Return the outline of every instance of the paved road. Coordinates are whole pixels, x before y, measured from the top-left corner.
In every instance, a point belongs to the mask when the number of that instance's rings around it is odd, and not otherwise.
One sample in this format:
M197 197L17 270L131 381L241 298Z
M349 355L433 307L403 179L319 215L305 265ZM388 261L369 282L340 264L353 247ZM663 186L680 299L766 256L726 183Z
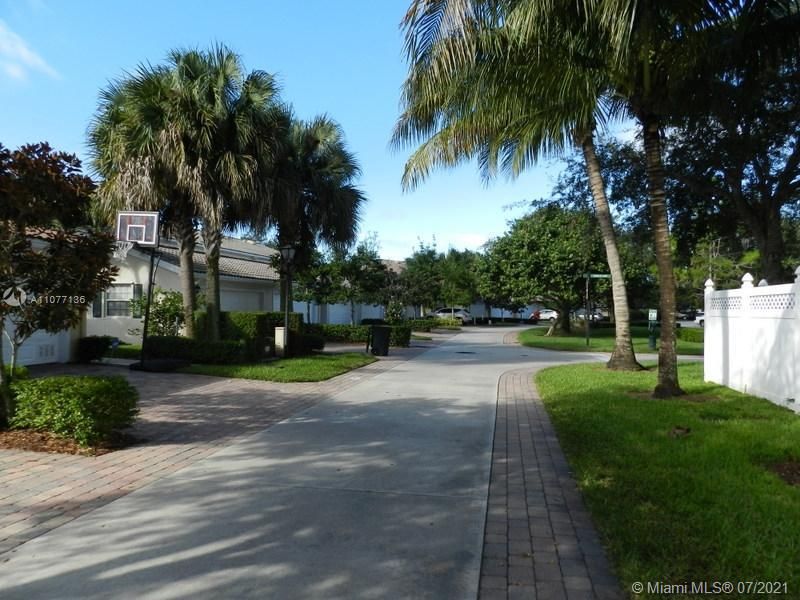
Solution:
M350 388L293 417L20 546L0 570L0 597L21 599L178 598L394 598L476 598L478 587L492 452L498 379L508 370L574 361L603 359L603 355L561 354L501 344L506 330L471 328L434 349Z

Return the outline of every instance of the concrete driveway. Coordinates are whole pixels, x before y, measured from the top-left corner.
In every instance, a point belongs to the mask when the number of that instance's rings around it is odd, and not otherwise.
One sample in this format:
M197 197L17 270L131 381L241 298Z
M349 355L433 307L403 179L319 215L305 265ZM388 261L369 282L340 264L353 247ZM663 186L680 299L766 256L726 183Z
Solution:
M305 411L257 433L18 547L1 567L0 586L3 598L37 599L156 598L475 598L478 592L491 465L499 379L505 371L567 362L605 359L603 355L562 354L501 343L508 330L470 328L441 345L330 396Z

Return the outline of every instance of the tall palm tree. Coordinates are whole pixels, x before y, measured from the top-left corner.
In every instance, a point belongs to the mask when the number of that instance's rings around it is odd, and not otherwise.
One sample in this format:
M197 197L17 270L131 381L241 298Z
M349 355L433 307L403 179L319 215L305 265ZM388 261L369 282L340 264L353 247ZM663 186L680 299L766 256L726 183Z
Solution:
M564 70L563 54L577 52L583 39L556 28L530 36L517 35L519 13L503 12L502 3L437 0L419 0L413 3L404 21L411 68L404 90L404 111L395 130L394 142L421 141L420 147L410 156L403 179L405 187L416 186L435 165L451 165L478 155L484 176L493 177L499 169L516 176L543 154L556 154L574 145L581 147L604 243L611 277L616 327L616 344L608 366L615 369L639 369L631 341L628 301L623 272L593 136L596 119L603 121L619 107L607 101L604 73L580 63Z
M273 177L273 200L267 222L276 232L279 245L294 245L297 251L294 260L295 267L300 268L308 263L317 244L321 243L335 250L345 250L356 241L361 208L366 199L363 192L354 184L361 171L355 156L347 150L343 131L337 122L324 115L307 122L293 120L281 153L276 161ZM281 304L291 295L291 281L286 276L282 281Z
M193 257L196 239L197 208L188 194L178 186L178 171L186 166L176 164L180 159L169 155L181 152L171 144L171 138L163 134L170 125L172 108L168 102L173 94L173 81L167 69L141 66L135 74L111 85L101 92L99 108L89 128L89 145L93 160L93 167L103 180L96 193L96 214L100 220L110 224L118 210L156 210L161 212L165 232L177 238L179 248L180 282L182 295L185 332L190 337L194 337L194 315L196 304Z
M183 155L176 155L174 165L179 175L179 186L189 193L198 207L202 220L202 236L205 248L207 266L206 283L206 307L209 317L209 336L212 341L219 339L220 290L219 285L219 262L223 231L235 228L244 217L256 224L263 223L272 209L272 188L269 174L285 137L288 124L284 110L278 100L278 89L273 77L264 71L255 71L245 74L240 57L224 46L218 46L208 52L176 51L170 55L171 73L176 83L174 87L181 92L176 98L174 120L180 124L174 131L183 151ZM245 217L240 204L248 206L249 215Z

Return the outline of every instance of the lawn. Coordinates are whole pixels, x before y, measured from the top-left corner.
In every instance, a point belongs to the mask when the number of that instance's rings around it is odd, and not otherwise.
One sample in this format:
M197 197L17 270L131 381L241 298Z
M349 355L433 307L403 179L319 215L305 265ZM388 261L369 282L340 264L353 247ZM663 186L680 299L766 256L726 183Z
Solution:
M181 372L222 377L250 379L279 382L313 382L325 380L371 363L378 359L368 355L357 353L342 353L340 354L321 354L312 356L279 360L266 363L230 365L217 365L195 364L181 370Z
M702 364L681 364L679 381L689 395L681 399L653 400L648 397L656 382L655 370L633 373L611 372L598 365L558 367L541 371L535 380L592 516L606 542L625 589L630 591L632 582L769 581L787 582L783 597L800 597L800 487L790 485L768 469L780 464L784 470L797 469L800 458L800 417L769 402L702 381ZM737 593L729 597L767 597Z
M581 331L574 331L569 335L560 335L545 337L548 327L540 327L523 331L519 335L519 340L522 345L555 350L576 351L593 351L612 352L614 345L615 330L611 328L601 328L590 330L590 343L588 347L585 342L585 333ZM639 353L654 352L648 348L648 331L646 327L631 327L635 352ZM695 355L703 355L703 343L686 341L678 339L677 344L678 354Z
M139 360L141 351L141 344L126 344L118 346L115 350L109 349L105 356L107 358L113 358L126 359Z

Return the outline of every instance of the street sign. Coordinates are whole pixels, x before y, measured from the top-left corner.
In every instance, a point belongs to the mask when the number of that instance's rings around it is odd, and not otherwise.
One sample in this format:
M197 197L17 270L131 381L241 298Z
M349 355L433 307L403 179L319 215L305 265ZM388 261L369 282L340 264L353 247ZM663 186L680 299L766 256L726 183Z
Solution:
M658 314L657 316L658 311L655 309L649 309L648 314L648 320L651 321L657 321L658 319Z

